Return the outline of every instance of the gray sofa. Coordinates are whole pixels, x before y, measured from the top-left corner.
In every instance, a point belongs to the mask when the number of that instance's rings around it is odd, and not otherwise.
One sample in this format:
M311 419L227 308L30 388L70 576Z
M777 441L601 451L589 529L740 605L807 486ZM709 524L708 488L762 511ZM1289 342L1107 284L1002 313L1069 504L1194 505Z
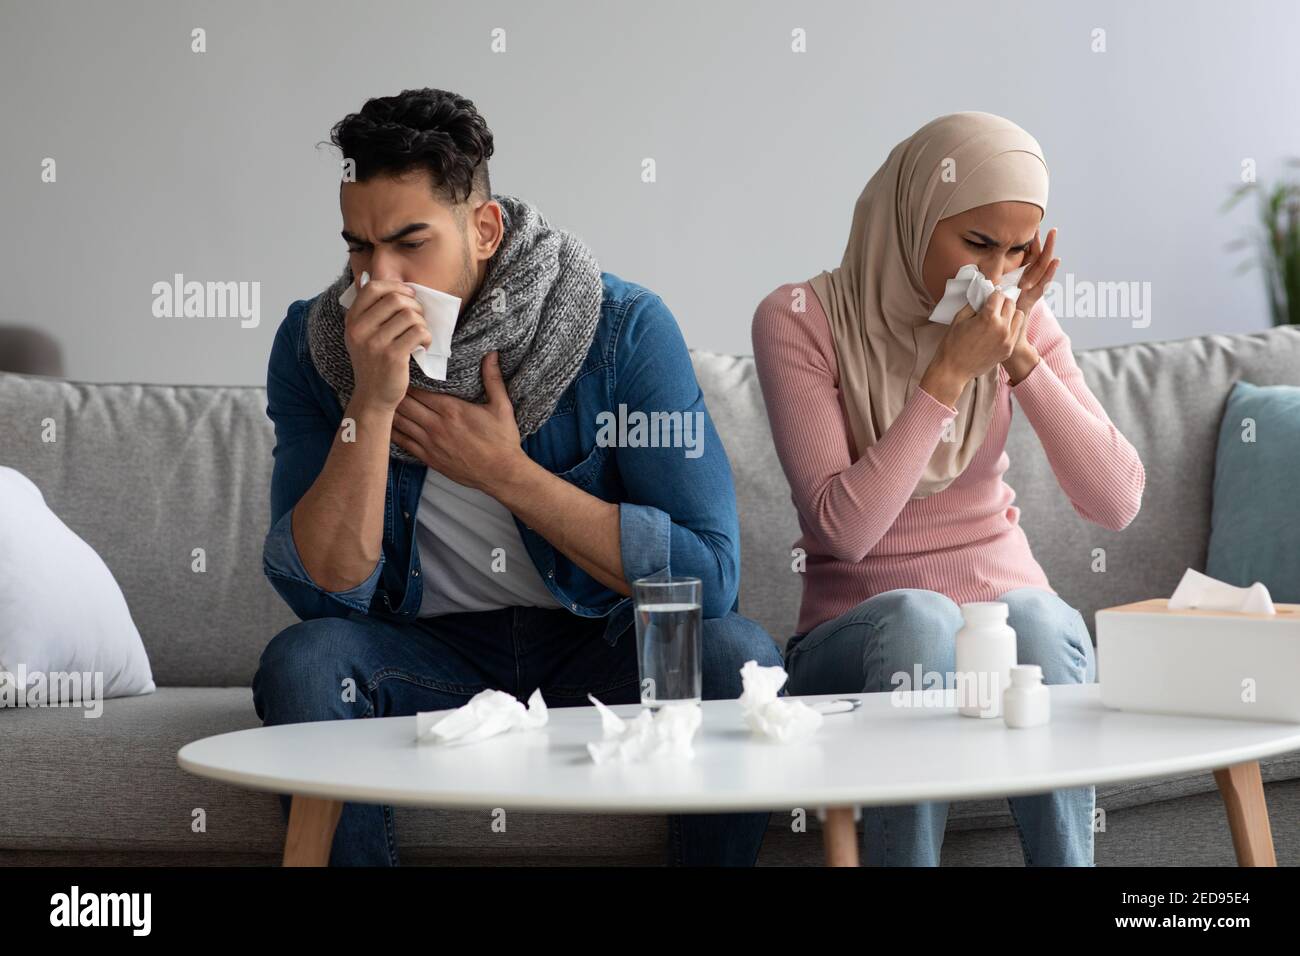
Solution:
M260 573L273 439L262 388L75 383L37 376L0 374L0 462L29 475L65 522L101 553L121 584L145 643L159 690L148 696L107 701L101 719L86 719L74 709L2 710L0 720L6 771L0 791L0 864L275 864L281 856L285 828L274 796L210 782L178 769L175 752L191 739L258 726L249 686L264 644L295 618ZM1286 327L1259 333L1161 342L1077 352L1086 381L1146 463L1147 483L1141 514L1121 533L1084 522L1064 497L1024 415L1015 414L1008 446L1009 471L1026 532L1053 585L1093 625L1096 608L1171 593L1185 567L1205 568L1215 439L1231 381L1300 385L1300 328ZM760 620L782 645L794 624L800 586L789 557L797 533L786 483L774 454L751 358L699 353L695 365L736 474L743 539L742 611ZM665 838L664 817L513 814L508 834L492 833L488 813L398 808L397 825L403 864L658 863ZM1097 865L1235 864L1223 805L1209 772L1097 788L1107 827L1096 839ZM944 865L1021 864L1019 843L1004 799L953 803L943 853ZM1278 863L1300 864L1300 752L1262 761ZM818 833L792 834L787 814L776 811L759 864L818 864L823 856ZM59 441L41 443L41 420L49 415L59 422ZM206 548L207 572L191 572L191 550ZM1107 572L1090 571L1094 547L1107 550ZM205 810L206 827L195 833L191 823L198 808Z

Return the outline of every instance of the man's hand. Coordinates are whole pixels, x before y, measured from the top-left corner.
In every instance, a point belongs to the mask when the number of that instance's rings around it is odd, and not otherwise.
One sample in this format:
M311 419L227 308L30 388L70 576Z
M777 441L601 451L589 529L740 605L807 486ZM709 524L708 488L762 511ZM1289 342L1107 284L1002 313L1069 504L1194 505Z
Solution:
M394 410L392 441L433 469L458 483L491 494L496 483L509 480L516 471L530 462L523 450L513 410L500 369L498 354L494 350L485 356L482 365L482 377L487 400L485 404L476 404L457 397L410 388Z
M1012 385L1018 384L1033 370L1040 358L1035 348L1027 339L1028 318L1054 276L1062 260L1053 257L1057 229L1053 228L1048 233L1045 247L1041 246L1039 236L1035 236L1030 252L1031 261L1019 284L1021 291L1016 303L1016 309L1023 312L1026 318L1010 357L1002 363L1007 372Z
M631 593L622 566L620 505L604 501L546 470L525 454L496 351L485 356L481 371L488 402L479 405L451 396L411 388L394 411L392 441L450 479L488 494L599 582L625 597Z
M417 345L430 346L432 337L423 319L421 308L410 286L397 280L374 279L361 286L355 300L345 316L345 342L354 370L355 383L354 396L361 405L390 410L397 404L408 389L410 355Z

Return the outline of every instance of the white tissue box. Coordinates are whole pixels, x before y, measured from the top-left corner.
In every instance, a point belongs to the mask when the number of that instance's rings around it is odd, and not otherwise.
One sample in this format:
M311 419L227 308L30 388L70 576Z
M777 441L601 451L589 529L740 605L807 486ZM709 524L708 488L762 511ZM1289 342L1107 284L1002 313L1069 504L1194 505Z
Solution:
M1291 722L1300 722L1300 604L1275 603L1275 615L1200 609L1168 609L1168 598L1157 598L1096 611L1097 673L1102 704L1111 708L1156 713Z

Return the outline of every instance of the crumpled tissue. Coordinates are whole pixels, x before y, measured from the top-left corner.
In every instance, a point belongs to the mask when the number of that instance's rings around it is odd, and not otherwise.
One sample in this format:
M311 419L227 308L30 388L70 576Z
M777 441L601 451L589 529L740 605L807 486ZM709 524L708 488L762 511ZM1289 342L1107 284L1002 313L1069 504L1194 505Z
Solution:
M595 764L632 763L662 758L689 760L695 755L690 741L702 723L702 709L698 703L661 704L656 710L644 709L634 719L624 720L589 693L588 697L600 713L603 736L601 740L587 743L587 748Z
M1257 581L1247 588L1239 587L1210 577L1189 567L1168 602L1168 609L1195 608L1207 610L1223 610L1272 615L1276 613L1269 591L1263 583Z
M782 666L762 666L752 659L741 668L743 689L739 700L745 720L754 732L773 741L784 743L801 741L812 735L823 724L824 716L802 701L779 698L778 693L789 677Z
M548 712L540 691L535 689L529 699L527 708L510 693L493 689L487 689L477 694L464 705L448 713L444 711L417 712L417 743L448 743L463 744L476 742L515 729L534 729L544 726L548 720Z
M459 297L412 282L406 282L415 292L415 296L421 306L423 317L432 337L430 347L416 346L412 352L412 356L426 376L436 381L445 381L447 376L447 362L451 352L451 342L458 318L461 301ZM339 297L338 302L346 309L350 308L357 295L357 284L355 280ZM362 272L361 285L368 284L369 272Z
M977 312L983 307L989 295L997 288L1014 303L1021 294L1017 284L1028 266L1024 266L1003 275L996 286L982 274L977 265L971 263L961 267L954 278L947 280L944 295L930 315L930 321L950 325L961 308L968 304Z

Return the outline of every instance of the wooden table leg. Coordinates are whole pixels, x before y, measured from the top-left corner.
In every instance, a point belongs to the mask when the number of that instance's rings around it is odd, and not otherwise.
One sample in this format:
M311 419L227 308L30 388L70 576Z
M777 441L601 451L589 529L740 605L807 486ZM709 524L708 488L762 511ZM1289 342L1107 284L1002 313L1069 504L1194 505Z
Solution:
M292 800L283 860L283 866L328 866L333 837L343 808L343 802L295 794Z
M859 865L858 842L853 806L826 808L823 829L827 866L840 867L855 867Z
M1277 866L1260 769L1257 760L1214 770L1214 776L1224 801L1237 859L1238 866Z

